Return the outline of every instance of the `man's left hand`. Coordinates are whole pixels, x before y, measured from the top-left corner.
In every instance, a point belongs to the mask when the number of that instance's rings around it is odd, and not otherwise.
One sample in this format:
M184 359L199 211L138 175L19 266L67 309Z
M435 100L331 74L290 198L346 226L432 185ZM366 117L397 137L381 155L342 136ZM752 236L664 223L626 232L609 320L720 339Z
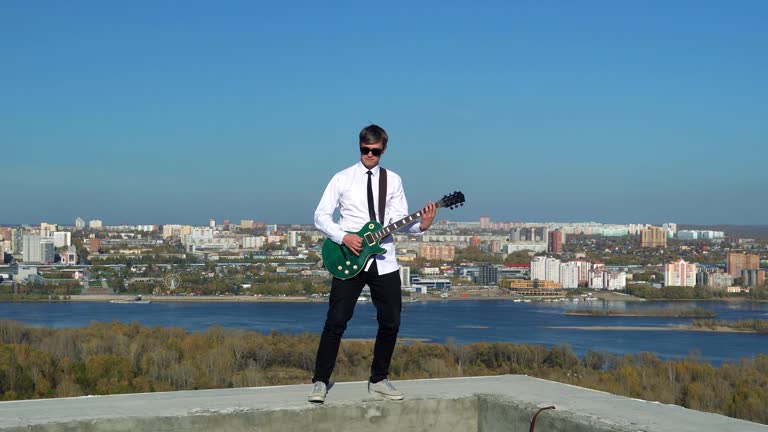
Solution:
M436 215L437 207L434 203L430 201L421 211L421 219L420 228L422 232L423 232L429 229Z

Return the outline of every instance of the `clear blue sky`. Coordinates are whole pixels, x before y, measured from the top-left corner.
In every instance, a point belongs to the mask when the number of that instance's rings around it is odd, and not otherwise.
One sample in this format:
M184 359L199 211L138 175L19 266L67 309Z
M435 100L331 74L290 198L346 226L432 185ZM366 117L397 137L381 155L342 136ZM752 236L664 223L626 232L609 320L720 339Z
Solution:
M362 2L0 1L0 145L2 149L0 223L72 223L76 217L103 219L105 223L207 223L208 218L265 220L276 223L308 223L329 177L358 160L357 133L371 121L387 129L392 139L382 164L402 175L411 210L452 190L465 191L468 206L438 217L469 221L486 214L494 220L767 224L768 152L768 1L479 1Z

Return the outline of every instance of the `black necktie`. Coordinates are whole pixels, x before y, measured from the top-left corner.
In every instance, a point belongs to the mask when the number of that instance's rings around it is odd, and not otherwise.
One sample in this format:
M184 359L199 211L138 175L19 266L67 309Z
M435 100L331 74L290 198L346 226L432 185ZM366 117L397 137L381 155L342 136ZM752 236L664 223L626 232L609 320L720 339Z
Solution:
M369 215L371 221L376 221L376 216L374 208L374 202L372 186L372 173L370 170L366 172L368 176L367 187L367 195Z

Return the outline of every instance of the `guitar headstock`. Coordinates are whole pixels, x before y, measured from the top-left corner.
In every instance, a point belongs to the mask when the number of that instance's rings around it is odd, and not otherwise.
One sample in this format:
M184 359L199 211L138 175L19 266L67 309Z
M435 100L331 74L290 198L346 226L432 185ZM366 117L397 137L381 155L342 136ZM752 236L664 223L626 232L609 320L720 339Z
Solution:
M463 206L465 199L464 194L459 191L454 191L453 193L445 195L436 203L438 207L443 207L453 209L459 206Z

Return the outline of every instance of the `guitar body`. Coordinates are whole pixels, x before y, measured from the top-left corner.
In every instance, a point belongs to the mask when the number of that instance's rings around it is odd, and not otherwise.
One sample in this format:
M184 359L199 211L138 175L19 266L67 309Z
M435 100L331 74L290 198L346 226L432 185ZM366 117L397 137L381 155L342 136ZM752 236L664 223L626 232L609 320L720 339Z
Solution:
M366 234L374 233L383 227L376 221L369 221L362 229L355 233L353 233L363 238L363 248L357 257L349 248L342 244L340 245L329 239L325 240L322 247L322 256L325 267L333 276L339 279L349 279L357 275L363 268L366 262L371 255L378 254L382 254L387 251L379 245L379 241L366 240Z
M366 262L371 255L387 253L379 244L380 240L405 227L422 216L420 210L384 227L376 221L370 221L358 232L354 233L363 239L363 247L358 256L354 255L350 249L343 245L338 244L329 239L325 240L322 247L322 259L327 270L335 277L343 280L353 278L362 271ZM462 192L456 191L435 202L436 208L454 208L463 205L465 198Z

